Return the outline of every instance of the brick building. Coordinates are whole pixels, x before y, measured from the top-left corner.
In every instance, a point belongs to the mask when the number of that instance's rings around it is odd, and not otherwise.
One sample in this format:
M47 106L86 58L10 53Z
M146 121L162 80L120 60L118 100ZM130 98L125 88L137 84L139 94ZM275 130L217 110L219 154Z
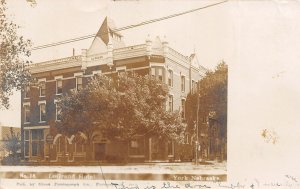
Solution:
M204 75L206 69L199 65L195 54L188 56L183 55L170 47L167 41L161 40L158 36L154 39L147 38L144 44L129 46L125 46L120 33L114 31L115 27L113 22L106 17L101 26L90 47L82 50L81 55L43 62L33 64L29 66L30 71L38 84L34 86L27 86L22 93L22 142L23 140L22 153L25 160L34 161L44 160L51 161L84 161L105 160L105 157L109 157L117 151L126 150L126 155L132 161L167 161L170 159L176 159L174 142L168 142L162 146L157 139L149 137L139 137L128 144L117 144L102 137L100 132L94 134L92 146L86 146L84 142L86 138L82 133L68 138L56 132L54 128L55 122L60 120L60 109L55 105L60 96L65 94L72 90L77 90L85 86L91 77L97 74L118 74L119 72L128 71L143 75L150 74L165 82L170 88L170 92L167 104L167 108L172 111L177 110L182 111L183 118L185 114L185 99L189 91L196 89L198 80Z

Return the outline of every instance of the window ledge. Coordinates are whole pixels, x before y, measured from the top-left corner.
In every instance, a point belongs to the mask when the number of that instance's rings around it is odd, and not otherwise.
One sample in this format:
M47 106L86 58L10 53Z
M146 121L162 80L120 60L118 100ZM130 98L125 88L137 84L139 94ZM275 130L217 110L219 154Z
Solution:
M30 124L30 122L24 122L24 124Z
M63 94L61 93L56 93L57 96L61 96Z
M38 96L41 98L45 97L47 96Z
M39 123L46 123L46 121L39 121Z

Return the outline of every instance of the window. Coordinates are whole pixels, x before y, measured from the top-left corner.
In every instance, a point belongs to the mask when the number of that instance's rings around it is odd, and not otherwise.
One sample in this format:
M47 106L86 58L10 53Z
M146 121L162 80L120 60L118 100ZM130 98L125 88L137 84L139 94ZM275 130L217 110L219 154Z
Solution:
M82 77L76 77L76 90L78 91L82 89L83 88L82 81Z
M185 135L184 142L185 144L189 144L189 133L186 133Z
M57 103L56 105L56 120L59 121L61 120L61 108Z
M152 153L157 154L159 151L160 146L161 148L161 144L158 138L156 137L152 137L151 140L151 147Z
M29 98L30 96L30 86L25 86L24 97L25 98Z
M142 137L137 137L137 138L130 141L129 148L130 146L129 150L129 154L132 155L144 155L144 138Z
M46 104L45 103L41 103L39 106L40 110L40 122L45 122L46 120Z
M60 153L65 152L67 143L66 144L66 139L65 138L61 136L61 137L58 138L57 147L57 152Z
M29 123L30 121L30 105L24 105L24 123Z
M157 78L161 81L163 81L163 68L159 67L156 69L158 69L158 73Z
M124 69L120 69L122 70L118 70L118 75L121 76L126 74L126 70Z
M172 112L173 110L173 95L169 95L169 101L168 99L169 105L169 111Z
M185 99L182 99L181 102L181 106L182 110L181 111L181 115L182 119L185 119Z
M174 142L172 141L168 141L168 156L173 156L174 154Z
M173 85L173 71L171 70L167 71L169 72L168 77L168 85L172 87Z
M24 156L27 157L29 156L29 130L25 130L24 133Z
M76 136L74 140L75 146L75 152L78 153L84 153L85 151L85 140L84 138L80 136Z
M39 157L43 156L44 137L44 133L42 129L33 129L35 130L31 130L31 156L39 156Z
M40 85L39 87L40 95L41 96L45 96L46 94L46 83L47 82L44 81L40 82L39 86Z
M163 81L163 74L164 76L163 71L164 73L163 67L151 67L151 76L155 77L161 81Z
M58 80L56 80L56 94L62 94L62 80L60 79Z
M181 76L181 91L184 92L185 92L185 76Z
M155 67L151 67L151 76L155 77L156 73L155 75Z
M131 143L131 148L138 148L138 144L137 140L132 140Z

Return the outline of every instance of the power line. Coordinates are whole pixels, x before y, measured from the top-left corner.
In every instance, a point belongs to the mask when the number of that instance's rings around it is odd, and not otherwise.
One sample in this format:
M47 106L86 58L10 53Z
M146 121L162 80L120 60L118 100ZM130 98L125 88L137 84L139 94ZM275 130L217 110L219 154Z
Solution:
M174 14L166 16L159 18L154 19L142 22L138 24L129 25L124 27L119 28L112 30L115 32L121 31L137 27L149 24L160 21L165 20L179 16L197 11L211 7L227 2L229 0L226 0L224 1L208 5L194 9L193 9L179 13ZM54 46L70 43L87 39L91 38L96 36L98 34L91 34L85 36L74 38L58 42L52 43L47 44L38 46L32 48L32 50L37 50ZM108 33L110 32L104 32L100 35L103 35Z

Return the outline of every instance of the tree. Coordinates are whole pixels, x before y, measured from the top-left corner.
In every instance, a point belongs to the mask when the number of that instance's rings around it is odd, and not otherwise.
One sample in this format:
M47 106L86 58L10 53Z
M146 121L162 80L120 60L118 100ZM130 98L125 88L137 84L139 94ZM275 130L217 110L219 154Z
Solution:
M22 36L18 35L17 30L19 28L14 22L10 21L6 13L7 9L6 2L5 0L0 0L0 108L9 108L9 97L13 92L15 90L21 90L30 80L30 74L28 70L24 68L24 64L30 62L25 58L30 56L31 41L26 39Z
M198 111L199 132L206 133L208 132L207 128L202 125L203 121L207 122L207 117L209 117L219 125L219 139L225 141L227 140L227 94L228 72L228 67L225 62L222 61L219 65L217 65L214 71L208 71L205 76L205 77L200 80L199 85L199 89L196 93L192 93L188 94L186 102L186 117L188 125L188 129L194 131L195 134L195 124L197 121L197 113ZM214 115L210 114L214 112ZM199 106L199 111L197 110Z
M75 91L70 94L65 96L60 100L59 105L62 111L62 120L57 125L58 131L68 136L82 132L90 139L94 131L100 131L107 139L115 139L128 140L137 135L143 135L163 137L167 139L174 139L178 141L182 141L185 127L182 123L181 117L179 112L174 112L166 111L165 106L168 93L168 87L156 79L150 76L144 76L123 74L114 79L102 75L92 79L86 87L79 91Z

